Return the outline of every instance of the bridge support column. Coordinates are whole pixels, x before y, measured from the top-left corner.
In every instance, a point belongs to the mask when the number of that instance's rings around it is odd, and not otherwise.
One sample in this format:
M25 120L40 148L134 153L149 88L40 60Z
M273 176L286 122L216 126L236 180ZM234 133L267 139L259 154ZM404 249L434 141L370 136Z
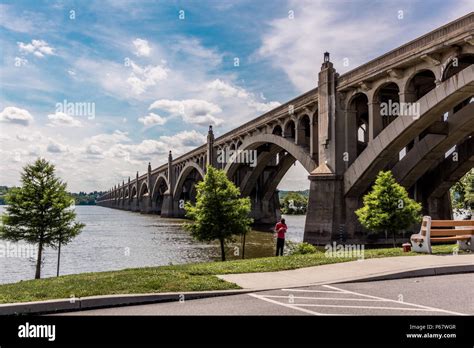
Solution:
M274 225L281 217L280 206L278 196L278 191L276 191L269 200L259 199L256 201L252 201L252 207L251 216L254 220L256 225L269 225L267 224Z
M310 188L308 208L305 225L304 241L312 244L319 245L327 244L334 240L337 240L341 224L344 211L343 182L341 177L334 175L318 175L313 173L309 176L310 184Z
M441 197L429 197L426 202L425 206L427 211L424 211L424 215L429 215L432 219L436 220L440 219L441 220L448 220L453 219L451 200L449 190Z
M175 217L174 206L174 202L172 194L166 192L163 196L163 201L161 211L161 216L164 217Z

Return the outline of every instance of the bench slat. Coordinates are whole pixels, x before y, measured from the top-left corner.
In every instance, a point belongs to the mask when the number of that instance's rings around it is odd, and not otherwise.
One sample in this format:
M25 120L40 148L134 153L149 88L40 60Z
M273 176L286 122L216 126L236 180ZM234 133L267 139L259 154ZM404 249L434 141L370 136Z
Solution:
M430 238L431 242L445 242L461 240L468 240L472 237L469 235L456 235L458 236L446 237L440 237Z
M434 227L441 227L460 226L470 226L468 227L474 226L474 220L432 220L431 222L431 226Z
M430 234L432 236L446 236L465 235L474 235L474 229L431 229Z

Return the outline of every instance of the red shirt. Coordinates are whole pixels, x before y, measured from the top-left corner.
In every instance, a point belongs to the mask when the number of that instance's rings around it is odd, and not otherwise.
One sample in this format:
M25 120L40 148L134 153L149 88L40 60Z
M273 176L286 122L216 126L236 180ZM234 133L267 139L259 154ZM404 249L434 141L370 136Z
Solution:
M284 239L285 238L285 234L287 230L287 225L283 223L279 222L278 222L275 227L275 229L277 233L277 237L280 238Z

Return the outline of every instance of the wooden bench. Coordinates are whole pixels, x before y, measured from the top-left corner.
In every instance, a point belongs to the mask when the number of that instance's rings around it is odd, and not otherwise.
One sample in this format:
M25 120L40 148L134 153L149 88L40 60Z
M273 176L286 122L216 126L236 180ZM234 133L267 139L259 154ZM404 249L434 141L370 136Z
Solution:
M474 250L474 220L432 220L430 216L424 216L419 233L411 235L410 239L412 246L412 250L416 252L431 253L431 243L443 243L457 241L460 250Z

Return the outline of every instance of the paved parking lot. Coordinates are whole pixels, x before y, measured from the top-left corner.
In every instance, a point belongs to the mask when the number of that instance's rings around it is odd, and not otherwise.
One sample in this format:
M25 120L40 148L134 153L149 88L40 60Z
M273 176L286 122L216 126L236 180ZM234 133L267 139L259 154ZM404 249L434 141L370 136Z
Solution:
M474 315L474 273L461 274L393 280L370 282L323 285L286 289L286 288L247 294L174 302L101 309L69 313L73 315Z

